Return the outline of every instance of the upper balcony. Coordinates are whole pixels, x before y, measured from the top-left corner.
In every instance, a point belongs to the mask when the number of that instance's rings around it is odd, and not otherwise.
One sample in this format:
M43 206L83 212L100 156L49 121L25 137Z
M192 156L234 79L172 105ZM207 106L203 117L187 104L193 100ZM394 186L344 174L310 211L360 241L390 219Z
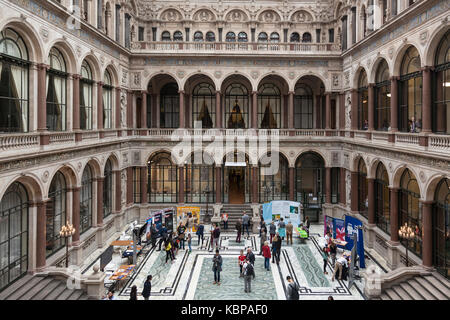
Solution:
M306 55L322 55L326 56L333 55L341 55L341 50L339 44L333 43L305 43L293 42L287 43L253 42L170 42L166 41L158 42L153 42L139 41L132 44L132 53L159 54L165 54L169 53L176 54L207 54L222 55L236 54L269 55L291 54Z

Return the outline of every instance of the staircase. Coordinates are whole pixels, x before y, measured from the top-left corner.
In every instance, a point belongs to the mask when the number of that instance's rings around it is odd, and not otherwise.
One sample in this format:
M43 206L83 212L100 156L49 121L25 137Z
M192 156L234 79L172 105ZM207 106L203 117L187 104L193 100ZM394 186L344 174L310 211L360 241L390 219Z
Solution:
M68 289L64 280L58 280L51 276L34 276L27 274L0 292L0 300L88 300L88 296L83 290L75 289Z
M379 299L382 300L450 300L450 282L435 271L430 275L422 275L416 276L394 285L387 289L383 290Z
M237 221L242 219L243 213L245 210L251 221L251 219L253 214L252 212L252 208L250 204L223 204L223 206L221 210L221 217L223 213L227 213L228 215L228 231L236 231L235 226ZM222 230L223 224L223 223L220 224Z

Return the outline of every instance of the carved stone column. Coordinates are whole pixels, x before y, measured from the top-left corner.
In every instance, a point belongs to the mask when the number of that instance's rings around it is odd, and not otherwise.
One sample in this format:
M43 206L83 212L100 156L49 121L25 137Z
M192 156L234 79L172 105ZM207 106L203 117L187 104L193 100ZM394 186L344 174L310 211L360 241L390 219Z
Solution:
M126 186L127 190L126 191L126 202L128 206L134 202L133 195L133 167L127 167L126 170L127 177Z
M340 185L339 189L340 188L339 192L340 196L340 203L345 206L346 206L346 169L344 168L340 168L340 181L339 179Z
M103 177L99 177L96 179L97 183L97 226L102 226L103 224L103 213L104 215L103 206L104 208L103 200L104 180L106 179Z
M252 116L251 114L252 123L251 128L257 129L258 128L257 117L257 112L258 108L257 103L257 91L253 91L252 94Z
M142 91L142 95L140 115L140 126L142 129L146 129L147 127L147 95L148 95L147 91ZM147 130L141 130L141 134L143 135L147 135Z
M80 235L80 187L75 187L73 188L72 189L72 223L75 229L75 233L72 237L72 245L79 245Z
M184 169L185 169L184 166L179 166L179 182L178 199L178 203L184 203L185 201L185 189L184 184L185 186Z
M185 128L185 104L184 100L185 96L185 92L182 90L180 90L179 93L179 112L180 112L179 116L179 120L180 124L179 123L179 128Z
M432 218L433 206L433 202L429 201L422 201L422 229L423 227L422 251L423 265L427 268L432 268L433 260L433 229L432 227L433 223Z
M104 83L102 82L98 82L97 85L97 128L100 130L104 128L103 123L103 87Z
M295 167L289 167L289 197L290 201L295 201Z
M148 181L147 168L148 167L144 166L140 168L140 176L141 196L141 203L146 204L144 203L148 203Z
M369 85L368 83L368 129L369 131L373 131L374 129L374 113L375 105L374 84L370 83Z
M290 129L294 129L294 93L293 91L289 91L288 94L288 128Z
M222 123L222 117L221 102L221 98L222 96L220 91L216 91L216 104L215 108L216 118L216 128L222 128L223 124Z
M37 216L36 223L36 268L38 272L43 270L46 265L46 202L41 201L36 203Z
M325 195L326 201L325 201L327 204L331 204L331 169L330 167L326 167L325 170Z

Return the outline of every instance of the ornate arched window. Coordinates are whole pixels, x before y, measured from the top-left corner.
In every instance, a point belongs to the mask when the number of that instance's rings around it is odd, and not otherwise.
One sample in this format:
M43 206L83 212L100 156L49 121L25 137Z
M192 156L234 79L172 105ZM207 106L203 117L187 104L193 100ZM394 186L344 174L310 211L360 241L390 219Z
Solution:
M149 202L162 203L176 203L178 194L178 166L172 162L170 153L158 153L148 161L148 186Z
M293 32L290 37L290 42L300 42L300 37L299 33L295 32Z
M273 32L272 34L271 32L270 38L270 42L273 43L278 43L280 41L280 37L278 33L277 32Z
M422 256L422 214L421 207L419 206L420 190L416 179L413 173L406 168L400 180L399 201L399 227L406 223L414 230L415 236L412 240L408 241L408 245L410 250L420 257Z
M422 77L420 57L416 47L410 46L403 57L400 73L401 72L399 84L399 131L406 132L419 132L422 127Z
M273 154L270 152L262 157L259 163L259 202L268 202L274 200L288 200L289 196L289 169L287 160L280 154ZM277 161L277 164L272 164L272 161Z
M92 170L90 165L86 165L82 175L81 187L80 202L80 234L81 234L88 230L92 226L93 206L93 177Z
M66 116L67 112L66 99L67 74L65 61L62 54L57 48L53 47L50 51L49 56L49 62L50 68L47 72L47 86L46 108L47 129L51 131L62 131L66 130Z
M233 152L227 153L223 160L222 166L223 186L223 203L251 203L250 184L250 171L252 171L249 164L249 159L248 155L241 152ZM239 166L227 165L227 163L241 163L246 165ZM257 199L253 201L257 202Z
M195 128L195 122L200 120L202 128L213 128L215 125L215 105L216 101L215 94L215 88L211 85L207 83L200 83L194 88L192 98L192 110L193 114L192 119L192 127Z
M375 185L375 222L378 227L382 230L388 234L390 234L390 201L389 180L387 171L384 165L380 162L377 167L376 174Z
M312 42L312 37L310 33L309 32L305 32L303 35L302 40L303 43L308 43Z
M113 199L112 195L113 185L113 178L112 165L110 160L108 159L106 162L104 172L104 176L103 197L103 216L104 218L108 216L112 213L112 207Z
M308 85L300 83L296 85L295 89L294 102L294 128L299 129L313 129L313 91Z
M432 130L437 133L444 134L450 134L450 31L447 32L439 43L435 58L435 66L433 76L433 96L434 108L432 108Z
M207 42L214 42L215 40L215 33L211 31L210 31L206 33L205 38Z
M438 272L445 276L448 280L450 277L450 255L449 251L450 245L450 236L449 238L450 230L450 179L442 179L436 188L434 200L435 200L433 218L433 264L436 268Z
M0 32L0 132L28 132L29 128L29 100L28 96L29 86L28 73L29 67L28 54L27 49L23 40L14 30L7 28Z
M296 162L295 177L295 199L303 204L304 214L312 218L311 221L316 220L317 222L321 206L324 202L324 194L323 190L324 186L324 161L321 156L320 156L315 153L309 152L301 155Z
M111 129L112 127L112 118L113 112L112 114L113 102L113 89L111 76L108 70L105 70L104 76L103 93L103 128L106 129Z
M93 77L91 68L89 64L85 59L82 64L81 70L80 89L80 103L79 107L80 113L80 129L85 130L92 130L93 114Z
M249 96L247 88L243 85L239 83L233 83L228 86L225 91L225 113L226 127L230 129L244 128L248 128L249 102Z
M171 36L169 31L163 31L161 35L161 41L171 41Z
M375 130L384 131L388 131L391 126L391 121L390 117L391 111L390 104L391 94L391 90L389 74L389 69L386 60L383 59L380 63L377 69L376 75L375 94L375 100L374 104L375 108L374 113L375 122L374 126Z
M231 31L227 33L226 36L226 42L235 42L236 40L236 36L234 32Z
M19 182L15 182L9 186L0 202L0 291L8 285L26 273L28 266L28 195L23 185Z
M279 88L275 85L270 83L265 84L261 85L258 91L258 118L259 128L266 129L272 129L281 128L281 96Z
M215 172L214 159L209 155L205 153L197 152L198 153L192 154L185 167L185 203L215 203Z
M199 42L203 41L203 33L200 31L196 31L194 34L194 40L195 42Z
M358 164L358 191L357 189L358 195L358 210L361 215L367 218L368 216L368 188L367 173L367 169L363 159L361 158L360 157Z
M63 174L58 171L53 178L50 187L48 196L49 200L46 205L46 253L47 257L54 253L64 246L67 238L61 238L59 233L62 226L66 224L67 220L66 208L67 204L66 203L67 199L66 195L67 191L67 185Z
M248 42L248 40L247 33L245 32L239 32L238 37L238 42Z
M367 130L368 128L368 89L367 76L365 71L361 70L359 77L358 84L358 130Z
M183 35L181 31L175 31L173 35L173 41L183 41Z
M266 32L261 32L260 34L259 32L258 38L258 42L268 42L268 36Z
M179 98L178 87L176 83L169 83L164 85L160 93L161 112L160 117L160 128L179 128Z

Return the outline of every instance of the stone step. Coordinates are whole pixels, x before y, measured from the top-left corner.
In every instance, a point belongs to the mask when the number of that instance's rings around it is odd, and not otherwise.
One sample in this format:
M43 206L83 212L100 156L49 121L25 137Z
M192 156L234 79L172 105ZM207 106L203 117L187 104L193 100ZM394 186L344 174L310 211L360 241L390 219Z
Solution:
M392 300L386 293L383 293L382 295L381 293L380 300Z
M45 300L56 300L62 293L63 292L67 289L65 282L60 281L58 285L50 294L45 297Z
M31 300L34 296L38 294L42 291L46 290L47 285L49 285L52 280L53 279L49 277L45 277L38 283L34 286L27 292L18 299L21 300Z
M61 284L61 281L55 279L51 279L51 282L40 292L34 296L33 296L31 300L45 300L50 294L54 292L57 287Z
M85 293L81 290L77 289L78 290L72 290L71 289L72 293L67 300L79 300L79 298Z
M45 278L43 277L38 277L34 276L36 277L32 277L28 282L24 284L8 297L6 300L17 300L22 296L25 294L41 281Z
M400 296L391 288L390 288L386 290L386 294L390 297L391 300L402 300Z
M440 281L432 275L423 277L429 282L436 288L448 299L450 299L450 290Z
M89 300L89 297L85 294L84 294L77 300Z
M71 295L73 292L74 291L66 288L56 299L57 300L68 300L68 299Z
M409 284L426 300L436 300L436 298L426 289L418 282L417 282L415 278L408 280L408 284Z
M391 288L400 296L402 300L413 300L411 296L401 287L398 285L396 285Z
M400 283L399 286L410 295L413 299L414 300L424 300L424 299L409 283L403 282L404 283Z
M441 300L447 300L447 298L435 287L429 282L423 278L421 277L416 277L415 280L423 287L428 290L428 292L432 294L436 299Z
M33 277L32 275L26 274L21 278L16 281L2 291L0 293L0 300L6 300L10 295L14 293L25 284L29 282Z
M450 280L446 278L438 272L433 272L432 275L439 281L448 289L450 290Z

